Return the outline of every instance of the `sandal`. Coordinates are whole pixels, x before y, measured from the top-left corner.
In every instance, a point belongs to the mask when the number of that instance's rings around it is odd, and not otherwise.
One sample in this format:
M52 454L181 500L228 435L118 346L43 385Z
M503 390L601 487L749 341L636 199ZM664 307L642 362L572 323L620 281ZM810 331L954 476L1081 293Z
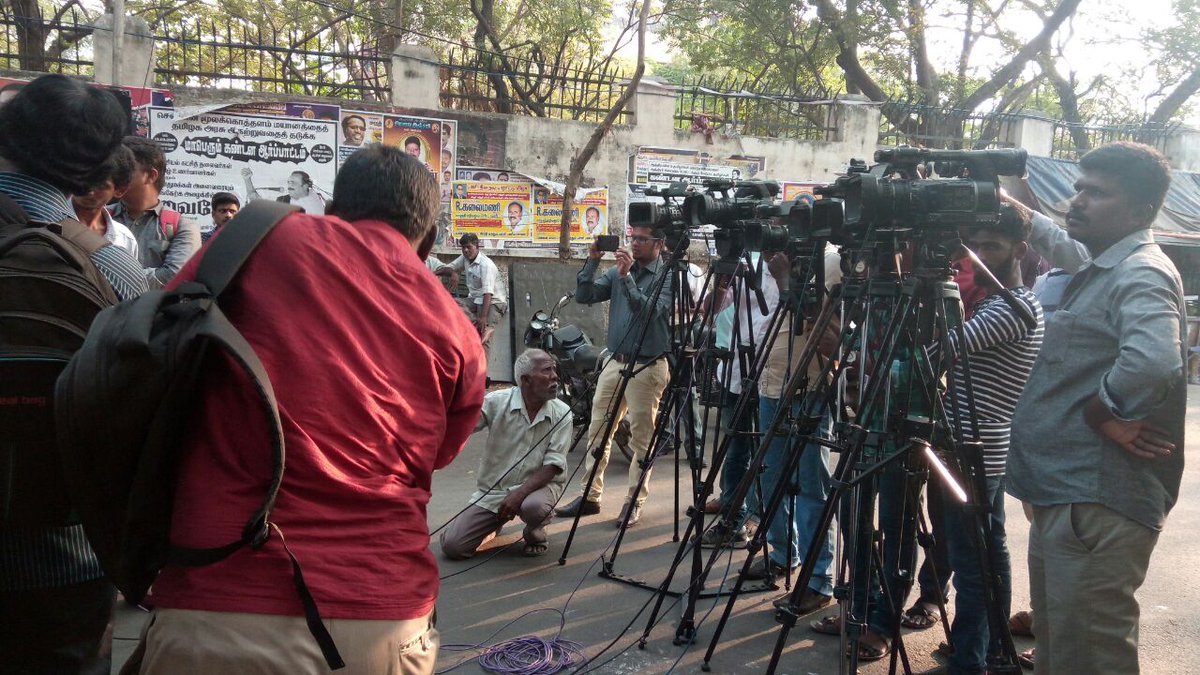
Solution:
M841 632L841 620L840 615L828 615L810 623L810 628L815 632L827 635L840 636Z
M871 662L880 660L888 656L892 650L890 644L886 639L880 638L883 642L881 647L871 645L860 639L858 643L858 660L862 662ZM868 631L868 634L874 634Z
M539 557L545 555L548 549L548 543L526 543L523 548L522 553L523 557Z
M1020 611L1013 614L1008 621L1008 626L1011 634L1017 636L1033 637L1033 617L1031 611Z
M1032 648L1020 653L1017 658L1018 663L1024 668L1029 670L1033 670L1035 666L1035 654L1036 648Z
M918 630L924 630L932 627L940 622L941 618L941 613L939 608L935 605L920 601L902 614L901 621L901 625L907 628Z

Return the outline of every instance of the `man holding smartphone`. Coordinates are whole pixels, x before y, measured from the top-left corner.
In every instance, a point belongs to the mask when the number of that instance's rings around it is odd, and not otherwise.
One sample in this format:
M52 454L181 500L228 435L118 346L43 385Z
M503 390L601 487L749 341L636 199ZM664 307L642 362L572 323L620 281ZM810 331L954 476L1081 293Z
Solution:
M622 417L629 416L632 448L636 461L630 463L625 502L617 521L618 526L628 516L628 526L634 526L640 519L640 509L648 495L649 474L636 491L641 463L648 451L660 400L669 379L669 369L665 357L670 348L669 316L673 305L668 266L661 259L664 235L661 230L647 227L632 227L629 250L617 248L614 253L616 264L597 277L599 262L604 253L600 245L612 243L605 237L598 237L589 250L588 259L577 277L576 301L587 304L610 301L607 347L613 356L601 371L593 398L588 449L602 448L599 459L586 455L580 496L556 512L559 516L593 515L599 513L612 434L599 438L605 428L616 429ZM616 399L623 366L633 361L633 372L622 398ZM589 487L586 481L597 461L595 479ZM610 410L616 419L610 426L605 421Z

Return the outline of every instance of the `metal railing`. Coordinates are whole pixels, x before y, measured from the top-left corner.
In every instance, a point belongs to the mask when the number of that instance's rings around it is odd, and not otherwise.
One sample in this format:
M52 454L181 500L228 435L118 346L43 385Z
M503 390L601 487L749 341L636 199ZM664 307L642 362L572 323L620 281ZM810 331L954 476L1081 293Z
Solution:
M450 50L443 59L440 71L440 99L443 107L458 110L480 111L594 122L604 118L622 93L625 80L620 68L606 61L579 63L546 60L537 54L499 54L463 46ZM629 110L621 110L616 122L628 122Z
M921 147L949 149L978 149L1009 148L1015 145L1005 137L1007 125L1026 116L1019 113L979 112L925 105L904 100L890 100L882 104L878 144L882 146L908 145Z
M1056 120L1054 126L1051 157L1058 159L1077 160L1089 150L1109 142L1125 140L1147 144L1162 150L1169 136L1178 130L1180 124L1154 124L1146 122L1134 122L1110 125L1073 124Z
M232 22L220 25L210 21L175 24L163 35L156 36L155 83L162 86L179 85L202 87L241 88L262 92L296 94L360 100L385 101L390 97L389 73L391 65L390 50L383 54L377 45L361 44L345 47L338 44L328 31L300 34L293 32L279 32L269 26L249 25Z
M734 77L711 79L702 77L698 80L683 83L677 87L675 127L708 134L713 133L735 136L752 136L801 140L827 140L834 129L832 114L832 97L824 92L802 92L798 94L777 94L763 91L746 80Z
M0 68L86 76L93 74L92 47L92 34L94 27L88 17L73 9L60 17L22 17L0 12Z

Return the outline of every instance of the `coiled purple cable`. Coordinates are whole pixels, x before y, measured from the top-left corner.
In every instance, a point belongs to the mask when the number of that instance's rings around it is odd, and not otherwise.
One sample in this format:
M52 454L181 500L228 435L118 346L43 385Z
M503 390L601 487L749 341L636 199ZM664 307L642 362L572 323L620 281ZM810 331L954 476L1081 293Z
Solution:
M550 675L571 667L583 661L582 647L579 643L557 638L548 640L535 636L523 636L493 646L484 651L476 660L482 668L491 672L516 675Z

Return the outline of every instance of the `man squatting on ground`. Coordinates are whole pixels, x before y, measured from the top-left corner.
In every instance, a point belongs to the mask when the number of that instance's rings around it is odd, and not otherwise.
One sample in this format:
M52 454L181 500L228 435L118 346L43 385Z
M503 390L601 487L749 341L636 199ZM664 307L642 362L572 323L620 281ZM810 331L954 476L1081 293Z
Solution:
M1175 267L1155 242L1150 229L1170 183L1169 165L1158 151L1140 144L1120 142L1095 149L1083 157L1064 231L1035 213L1033 244L1056 266L1075 273L1058 308L1046 325L1045 342L1014 414L1007 480L1007 491L1033 508L1028 555L1038 675L1078 673L1137 674L1139 605L1134 594L1144 581L1151 555L1167 514L1177 500L1182 472L1186 401L1185 312L1181 279Z
M581 495L555 512L560 516L591 515L600 513L606 468L613 434L599 438L607 425L613 431L628 412L630 422L631 446L636 460L630 463L625 501L617 521L618 526L628 516L628 525L636 525L640 518L640 509L648 495L649 471L635 495L641 464L650 449L659 404L669 378L669 368L665 357L670 349L670 314L674 305L670 279L664 279L670 268L662 259L663 235L661 230L644 227L632 227L631 250L619 249L613 254L617 263L596 279L596 274L602 254L594 241L583 268L577 275L576 301L587 304L610 301L607 344L613 355L601 371L594 393L584 470L581 474ZM623 364L634 362L633 373L621 399L615 400ZM588 490L587 481L595 463L595 479ZM610 427L606 419L610 412L616 417ZM597 460L591 453L598 448L602 449ZM644 327L645 339L637 344ZM651 297L661 285L657 298Z
M294 214L282 220L255 250L232 284L221 307L261 360L276 393L287 451L287 467L271 517L283 535L270 537L262 548L242 548L217 565L194 568L166 567L157 578L151 595L155 608L128 673L327 673L327 666L307 627L283 540L303 565L305 580L347 665L345 674L431 673L439 639L432 620L438 589L437 563L430 552L426 513L433 470L443 468L461 451L478 419L484 393L484 355L474 332L422 261L433 245L440 195L434 178L421 164L398 149L376 144L351 154L337 175L329 216ZM268 430L254 391L238 368L218 362L207 364L195 420L182 450L170 540L184 547L211 547L238 537L245 515L259 506L264 477L271 475L271 452L247 452L247 448L266 448ZM181 271L173 284L190 282L207 248ZM369 269L373 283L362 284L362 271Z
M572 441L571 411L567 404L557 398L558 386L557 366L551 356L540 349L529 349L518 356L513 367L518 386L489 393L485 396L482 413L475 432L488 428L487 441L478 472L477 488L465 510L456 517L442 533L440 543L443 554L450 559L471 558L481 545L500 531L504 524L518 516L525 524L523 554L528 557L544 555L547 549L546 525L550 522L553 507L562 494L565 485L567 466L566 456Z

